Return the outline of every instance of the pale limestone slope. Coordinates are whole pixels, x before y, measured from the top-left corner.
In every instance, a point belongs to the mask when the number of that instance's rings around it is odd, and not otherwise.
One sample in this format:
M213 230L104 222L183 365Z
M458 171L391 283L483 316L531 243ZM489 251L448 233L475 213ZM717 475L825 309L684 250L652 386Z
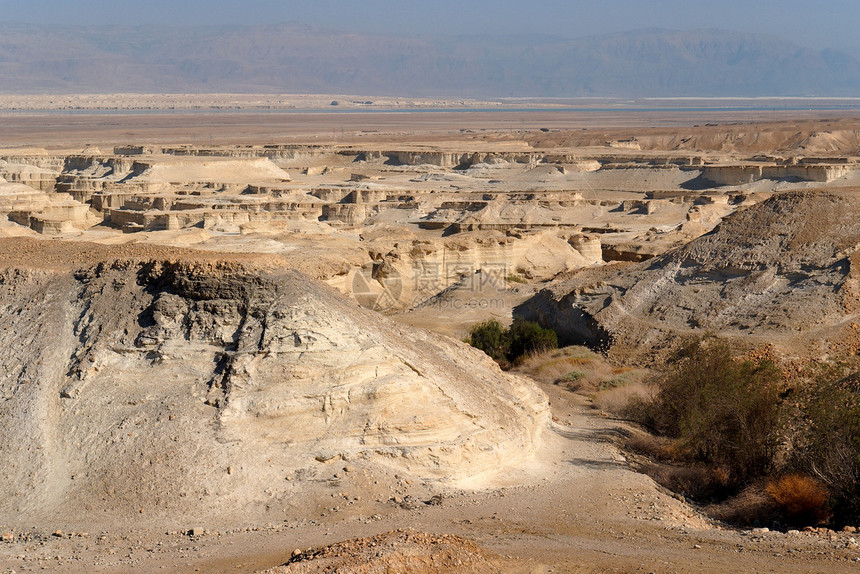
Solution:
M0 516L22 520L85 512L114 517L143 510L149 515L240 518L260 508L303 500L325 461L344 459L360 465L382 467L426 480L453 481L522 463L531 457L549 417L545 395L523 379L502 373L486 356L462 344L390 322L294 271L256 269L210 259L205 261L124 259L93 264L75 272L17 267L5 269L0 277L0 314L2 318L0 432L5 438L0 447Z

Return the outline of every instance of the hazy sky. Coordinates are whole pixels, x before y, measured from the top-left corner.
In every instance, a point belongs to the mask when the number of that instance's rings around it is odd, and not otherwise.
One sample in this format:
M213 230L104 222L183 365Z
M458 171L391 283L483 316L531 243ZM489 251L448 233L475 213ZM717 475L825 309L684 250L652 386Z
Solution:
M750 32L763 32L778 35L810 47L860 48L857 29L860 24L860 2L853 0L672 0L657 1L637 0L491 0L274 0L0 0L0 22L39 22L55 24L160 24L179 25L260 24L296 21L319 27L367 33L421 34L476 34L540 33L570 37L654 27L674 29L715 28Z

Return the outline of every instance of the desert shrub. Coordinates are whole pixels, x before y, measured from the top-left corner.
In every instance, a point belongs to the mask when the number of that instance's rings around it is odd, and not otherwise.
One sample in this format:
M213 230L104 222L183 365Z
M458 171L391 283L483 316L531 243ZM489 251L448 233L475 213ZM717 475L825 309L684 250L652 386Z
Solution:
M554 330L544 328L536 323L519 320L515 320L510 329L506 329L494 318L473 327L470 333L469 343L476 348L480 349L504 367L508 367L513 362L528 356L545 352L558 347L557 336Z
M556 332L554 330L541 327L538 323L534 322L525 321L517 319L513 323L510 329L510 347L508 353L508 359L512 361L524 356L534 354L541 353L558 348L558 340Z
M860 519L860 378L856 376L841 381L820 383L807 409L810 423L801 439L795 453L795 464L822 483L831 494L831 505L835 522L856 524Z
M825 522L829 516L828 506L829 500L828 492L820 482L810 477L798 474L789 474L767 484L765 491L773 503L774 509L781 521L787 524L796 525L813 525Z
M641 470L659 484L686 497L701 501L709 501L722 500L735 490L728 474L721 468L698 463L685 465L661 462L644 464Z
M860 523L860 373L844 379L847 364L838 363L809 364L789 383L771 361L736 361L726 344L699 341L684 348L661 373L651 380L652 394L633 400L624 412L628 417L639 422L658 435L658 441L641 440L627 447L657 461L643 468L661 484L704 501L711 500L710 511L717 516L738 524L816 525L828 520L833 527Z
M586 372L579 370L574 370L567 373L557 380L560 382L567 383L574 383L587 376Z
M654 379L656 391L653 396L633 403L627 414L660 434L678 439L695 460L727 469L733 483L739 486L751 477L765 475L772 465L776 446L779 415L777 383L781 380L781 372L769 361L734 361L730 347L722 343L697 341L688 346L676 361Z
M510 347L510 335L507 329L504 328L499 321L492 319L474 326L471 330L469 342L472 346L481 350L498 362L507 361L507 357Z
M778 519L774 501L766 492L761 484L757 483L744 488L739 494L719 503L708 505L705 510L711 515L726 522L741 526L768 526L779 527L781 523Z

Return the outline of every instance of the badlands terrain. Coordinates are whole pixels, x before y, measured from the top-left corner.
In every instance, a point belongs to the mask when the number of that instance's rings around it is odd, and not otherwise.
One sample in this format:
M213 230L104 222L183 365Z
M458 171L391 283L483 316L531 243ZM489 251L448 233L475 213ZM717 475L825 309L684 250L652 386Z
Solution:
M859 306L856 261L860 232L855 196L860 188L860 119L795 112L752 124L753 112L392 111L341 113L35 113L4 114L0 158L0 394L0 535L2 571L373 572L381 571L546 572L857 571L860 551L852 534L744 531L718 524L632 468L617 445L633 428L599 414L589 398L524 372L503 372L486 356L461 342L473 324L488 319L534 318L556 329L565 344L589 346L605 353L608 368L649 367L685 335L711 330L790 357L856 354Z

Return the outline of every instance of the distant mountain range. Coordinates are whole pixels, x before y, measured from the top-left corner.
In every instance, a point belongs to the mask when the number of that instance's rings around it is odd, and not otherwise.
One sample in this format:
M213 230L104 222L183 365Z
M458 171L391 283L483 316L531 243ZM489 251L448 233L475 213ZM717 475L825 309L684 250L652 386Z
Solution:
M849 54L834 50L811 50L777 37L712 30L687 31L647 30L575 39L541 36L397 37L328 31L297 24L218 27L56 27L0 24L0 93L93 93L116 92L161 93L338 93L440 97L575 97L598 96L635 97L660 96L860 96L860 62Z

